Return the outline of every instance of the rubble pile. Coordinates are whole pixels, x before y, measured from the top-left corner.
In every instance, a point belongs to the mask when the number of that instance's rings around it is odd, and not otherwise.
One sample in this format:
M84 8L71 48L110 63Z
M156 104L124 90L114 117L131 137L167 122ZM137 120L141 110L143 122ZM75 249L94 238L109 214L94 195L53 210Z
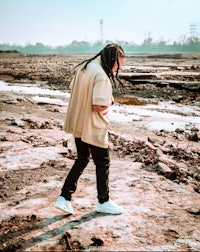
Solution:
M147 142L137 141L127 139L122 137L115 133L109 133L109 138L112 144L111 146L111 150L117 153L120 158L124 158L128 156L133 162L139 162L143 163L143 168L149 171L156 172L161 175L177 183L191 184L196 192L200 193L200 153L198 149L190 150L183 149L176 146L172 144L168 145L162 145L155 143L149 138Z

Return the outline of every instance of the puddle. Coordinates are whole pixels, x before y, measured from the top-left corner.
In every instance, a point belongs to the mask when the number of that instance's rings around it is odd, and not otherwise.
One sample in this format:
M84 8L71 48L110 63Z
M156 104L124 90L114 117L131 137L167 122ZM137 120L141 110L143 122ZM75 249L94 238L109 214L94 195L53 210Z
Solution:
M12 91L18 93L33 95L32 99L37 102L55 103L57 104L65 101L65 103L68 97L69 99L70 94L67 92L65 92L57 90L53 90L45 88L40 88L42 87L37 86L37 84L19 84L21 85L11 84L5 83L4 81L0 80L0 93L1 91L5 91L7 92Z
M67 93L61 92L63 91L54 90L38 87L37 84L24 84L16 85L8 84L3 81L0 80L0 91L7 91L20 92L25 94L40 95L46 95L61 96L65 96L65 98L67 94L69 95L69 93Z
M63 97L63 99L54 98L46 97L37 96L33 96L32 99L34 101L38 103L47 103L52 104L63 105L67 105L67 103L68 102L64 101L66 97Z
M185 122L177 121L176 122L170 121L154 121L149 124L149 127L155 130L160 130L164 129L170 131L174 131L178 128L185 130L184 129L186 128L187 124Z
M146 127L150 129L160 130L165 129L163 130L175 131L176 128L186 128L188 124L192 124L195 126L200 128L200 119L199 121L200 111L194 107L175 105L166 102L162 102L157 105L151 105L151 104L144 106L120 105L115 105L110 108L109 115L110 120L115 122L124 123L133 123L136 121L144 121ZM189 116L190 114L194 114L194 116Z
M135 69L140 70L144 72L147 71L151 71L152 73L152 69L153 71L155 67L156 71L168 71L170 69L170 65L168 68L167 66L165 67L160 66L160 68L156 63L156 66L144 66L144 62L141 64L143 64L142 66L138 65L131 65L121 66L121 70L126 71L132 71L130 70Z

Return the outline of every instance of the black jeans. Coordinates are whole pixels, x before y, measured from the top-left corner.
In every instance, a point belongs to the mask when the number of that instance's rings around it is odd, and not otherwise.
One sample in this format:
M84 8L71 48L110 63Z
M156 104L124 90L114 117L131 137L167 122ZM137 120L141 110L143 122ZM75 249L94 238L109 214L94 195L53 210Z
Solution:
M64 183L61 194L66 200L71 200L72 196L76 189L78 180L83 171L86 167L89 161L90 153L91 153L93 161L96 167L97 192L97 197L100 203L103 203L109 200L109 189L108 185L109 179L108 180L109 174L109 168L110 164L109 149L101 148L96 146L90 145L84 142L79 138L75 138L75 142L77 150L77 158L68 175Z

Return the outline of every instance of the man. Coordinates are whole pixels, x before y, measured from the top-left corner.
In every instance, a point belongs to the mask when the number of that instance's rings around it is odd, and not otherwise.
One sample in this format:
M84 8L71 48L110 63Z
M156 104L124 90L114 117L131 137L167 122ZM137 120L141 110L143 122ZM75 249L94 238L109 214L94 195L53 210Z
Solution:
M118 71L121 65L123 65L125 60L125 54L121 46L114 44L108 44L105 48L96 55L90 59L84 61L77 66L76 73L70 84L71 94L67 114L64 125L64 130L68 133L73 134L77 150L77 158L68 175L63 186L61 193L56 202L56 208L68 213L74 213L71 203L72 195L75 191L77 187L77 183L79 178L89 161L90 153L96 167L97 189L97 196L98 200L95 211L100 212L114 214L120 214L123 212L123 208L119 206L109 199L109 193L108 180L110 161L108 145L108 129L109 123L107 114L109 106L113 105L112 86L112 82L120 81L118 78Z

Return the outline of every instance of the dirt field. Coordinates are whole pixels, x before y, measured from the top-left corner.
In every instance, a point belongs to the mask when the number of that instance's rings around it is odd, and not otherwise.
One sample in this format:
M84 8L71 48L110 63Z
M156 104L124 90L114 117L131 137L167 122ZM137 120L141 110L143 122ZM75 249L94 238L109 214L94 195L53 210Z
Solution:
M118 87L114 89L115 99L120 109L120 113L126 116L136 116L136 110L147 105L158 106L150 109L151 117L144 116L140 119L128 123L111 121L109 134L110 140L111 161L110 174L110 197L117 203L124 206L125 213L116 216L97 213L94 210L96 202L96 188L95 169L92 159L79 181L78 188L73 197L72 204L75 210L75 215L65 215L54 208L55 203L65 178L76 157L76 152L72 136L62 131L63 122L67 107L67 92L72 73L72 66L88 55L35 55L1 54L0 59L0 79L8 83L8 88L17 84L21 87L30 85L52 90L66 92L65 102L40 101L34 100L34 94L13 90L1 90L0 103L0 141L0 251L65 251L69 250L88 251L200 251L200 243L200 129L198 120L200 113L200 54L154 55L128 55L126 62L128 67L120 73L125 83L125 90ZM183 128L154 130L149 127L155 120L154 111L194 119ZM131 112L124 111L131 105L135 106L135 110ZM177 106L180 110L173 110L170 105ZM166 103L166 107L161 107L162 102ZM40 93L40 98L46 95ZM50 98L57 98L53 94ZM0 86L5 84L1 81Z

